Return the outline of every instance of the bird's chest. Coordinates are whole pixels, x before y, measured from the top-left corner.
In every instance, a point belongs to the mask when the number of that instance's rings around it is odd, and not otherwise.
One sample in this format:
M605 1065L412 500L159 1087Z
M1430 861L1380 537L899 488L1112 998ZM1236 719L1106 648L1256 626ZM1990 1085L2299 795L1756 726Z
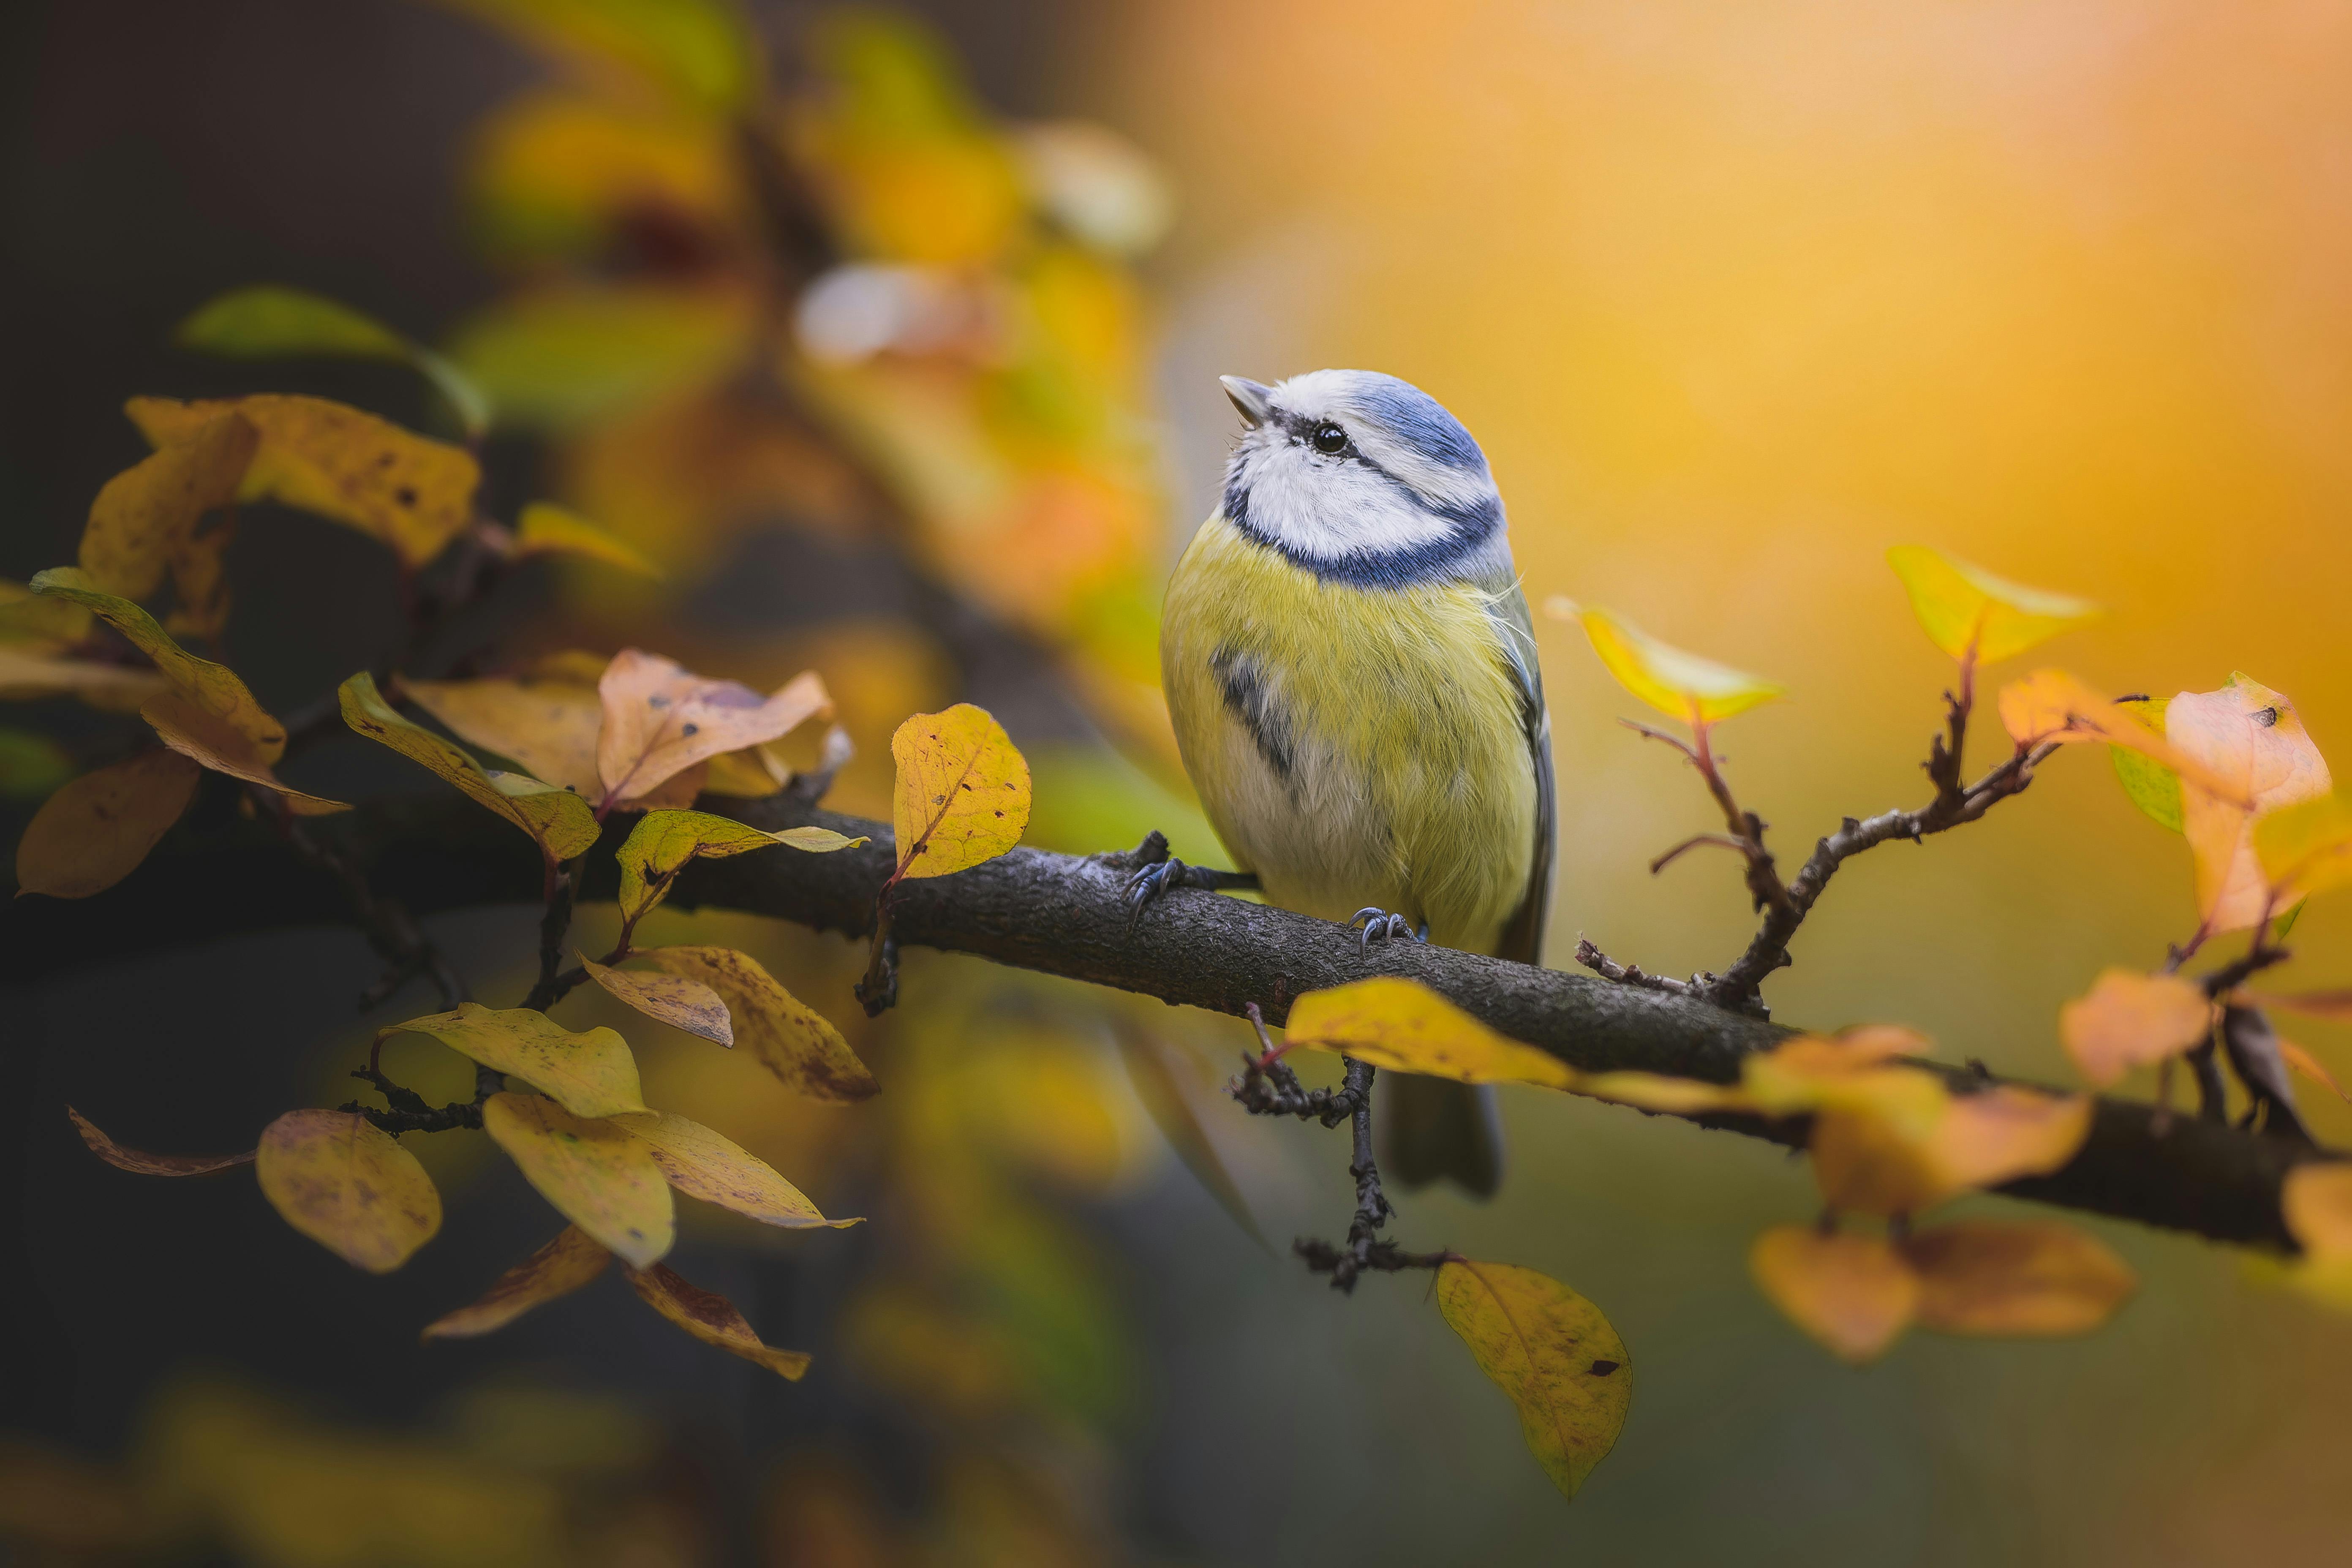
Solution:
M1440 931L1506 919L1526 886L1535 807L1532 767L1518 703L1484 594L1466 583L1369 589L1318 578L1253 546L1204 531L1172 579L1163 635L1163 675L1181 747L1211 819L1237 859L1258 871L1275 902L1337 919L1367 903L1428 919Z

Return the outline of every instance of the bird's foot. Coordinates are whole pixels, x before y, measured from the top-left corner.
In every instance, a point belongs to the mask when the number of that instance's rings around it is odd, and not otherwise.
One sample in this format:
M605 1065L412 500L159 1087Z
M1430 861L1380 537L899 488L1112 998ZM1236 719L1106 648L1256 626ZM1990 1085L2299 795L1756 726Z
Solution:
M1370 942L1377 938L1383 941L1409 939L1424 944L1428 939L1428 926L1425 921L1416 930L1409 925L1404 916L1383 910L1376 907L1367 907L1356 912L1346 926L1349 931L1355 931L1360 922L1360 952L1368 952Z
M1213 891L1227 889L1256 889L1259 881L1255 873L1228 871L1190 865L1169 854L1165 837L1154 830L1132 856L1144 863L1127 877L1122 896L1131 907L1130 930L1144 910L1173 888L1190 888Z

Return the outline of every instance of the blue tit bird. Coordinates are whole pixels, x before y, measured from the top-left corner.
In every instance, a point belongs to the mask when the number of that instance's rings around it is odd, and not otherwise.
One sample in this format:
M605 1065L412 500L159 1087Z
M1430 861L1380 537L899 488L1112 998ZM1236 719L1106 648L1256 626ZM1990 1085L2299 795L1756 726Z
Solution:
M1161 863L1137 872L1133 893L1143 903L1169 886L1218 887L1254 879L1273 904L1349 925L1360 943L1409 937L1528 963L1538 961L1551 889L1556 810L1549 723L1528 608L1515 574L1501 499L1479 445L1438 402L1398 377L1356 370L1322 370L1268 386L1234 376L1222 382L1246 426L1227 463L1221 504L1186 549L1167 589L1161 641L1163 683L1184 764L1238 874ZM1482 1196L1498 1184L1502 1152L1492 1090L1395 1074L1381 1081L1383 1165L1411 1185L1449 1175Z

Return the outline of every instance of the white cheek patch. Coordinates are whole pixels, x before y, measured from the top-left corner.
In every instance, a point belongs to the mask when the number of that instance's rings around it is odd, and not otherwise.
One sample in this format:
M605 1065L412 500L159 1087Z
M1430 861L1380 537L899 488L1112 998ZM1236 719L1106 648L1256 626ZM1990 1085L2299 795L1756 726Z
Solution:
M1415 503L1410 493L1378 472L1354 462L1318 460L1288 440L1277 437L1268 445L1247 447L1236 454L1234 479L1247 493L1247 528L1292 554L1332 563L1352 556L1379 556L1409 552L1444 541L1454 531L1454 522Z

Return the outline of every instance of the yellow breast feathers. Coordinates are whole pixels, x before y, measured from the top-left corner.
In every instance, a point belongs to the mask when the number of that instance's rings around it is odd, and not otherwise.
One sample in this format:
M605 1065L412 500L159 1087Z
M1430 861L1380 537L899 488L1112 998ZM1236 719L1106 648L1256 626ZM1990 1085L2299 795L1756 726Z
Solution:
M1468 582L1438 582L1402 587L1360 586L1321 578L1242 535L1220 516L1203 525L1177 568L1169 590L1162 637L1163 679L1180 745L1208 816L1240 868L1256 871L1271 902L1336 921L1370 904L1429 924L1433 942L1489 952L1527 896L1536 852L1538 791L1520 691L1492 608L1496 595Z

